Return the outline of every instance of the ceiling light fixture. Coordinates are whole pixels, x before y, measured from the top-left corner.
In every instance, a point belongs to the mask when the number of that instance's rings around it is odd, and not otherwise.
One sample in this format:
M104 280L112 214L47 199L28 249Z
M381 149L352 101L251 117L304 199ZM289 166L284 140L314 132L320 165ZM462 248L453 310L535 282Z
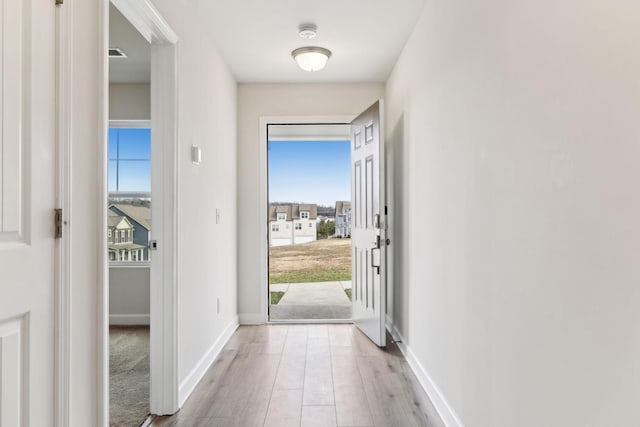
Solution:
M298 28L299 32L299 36L304 39L309 40L315 38L317 34L317 26L314 24L310 23L306 23L304 24L300 24Z
M296 49L292 52L292 56L301 69L311 72L323 69L331 55L331 51L321 47L309 46L307 47L303 47Z

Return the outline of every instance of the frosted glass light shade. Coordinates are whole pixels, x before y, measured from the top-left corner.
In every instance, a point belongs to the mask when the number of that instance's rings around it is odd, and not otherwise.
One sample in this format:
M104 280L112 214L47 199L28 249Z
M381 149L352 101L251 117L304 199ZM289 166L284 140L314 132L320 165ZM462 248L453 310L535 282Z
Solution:
M309 72L318 71L324 68L332 53L327 49L319 47L302 47L297 49L292 52L292 56L300 67L302 69Z

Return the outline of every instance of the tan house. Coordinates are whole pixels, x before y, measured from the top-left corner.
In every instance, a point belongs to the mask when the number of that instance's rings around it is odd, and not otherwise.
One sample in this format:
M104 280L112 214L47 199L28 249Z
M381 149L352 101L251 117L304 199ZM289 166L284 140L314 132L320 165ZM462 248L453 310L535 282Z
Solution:
M136 259L131 259L131 261L149 261L149 247L151 227L151 210L149 206L139 206L126 203L116 203L108 205L108 215L121 216L126 218L133 228L133 243L142 247L142 252L141 256L136 255Z
M317 214L317 204L291 204L289 205L269 205L269 242L270 246L279 246L305 243L317 240L317 228L316 224Z
M130 221L125 216L121 216L111 211L108 211L107 234L109 257L109 261L142 261L144 256L144 251L145 247L139 244L134 243L133 239L134 233L134 228Z

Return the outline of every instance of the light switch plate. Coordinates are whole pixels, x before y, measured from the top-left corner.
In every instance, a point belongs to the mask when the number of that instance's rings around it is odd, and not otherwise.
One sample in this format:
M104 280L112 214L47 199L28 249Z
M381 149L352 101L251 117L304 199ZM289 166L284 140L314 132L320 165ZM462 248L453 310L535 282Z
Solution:
M199 146L192 145L191 148L191 157L192 163L197 165L201 164L202 156L201 150Z

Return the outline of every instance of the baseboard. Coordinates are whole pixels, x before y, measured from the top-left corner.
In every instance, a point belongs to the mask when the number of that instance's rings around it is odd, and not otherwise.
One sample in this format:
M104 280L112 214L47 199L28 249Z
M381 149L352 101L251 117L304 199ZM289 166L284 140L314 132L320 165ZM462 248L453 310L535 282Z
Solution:
M433 404L441 419L446 427L465 427L449 404L438 387L429 374L419 361L411 349L407 344L391 319L387 317L386 322L387 328L394 339L427 395Z
M109 316L109 325L150 325L150 314L113 314Z
M242 325L256 325L265 324L266 320L264 315L260 313L240 313L239 316L239 323Z
M182 407L185 402L216 358L220 353L222 349L238 327L239 323L238 316L235 316L211 347L199 361L196 365L181 383L179 387L178 398L179 396L179 407Z

